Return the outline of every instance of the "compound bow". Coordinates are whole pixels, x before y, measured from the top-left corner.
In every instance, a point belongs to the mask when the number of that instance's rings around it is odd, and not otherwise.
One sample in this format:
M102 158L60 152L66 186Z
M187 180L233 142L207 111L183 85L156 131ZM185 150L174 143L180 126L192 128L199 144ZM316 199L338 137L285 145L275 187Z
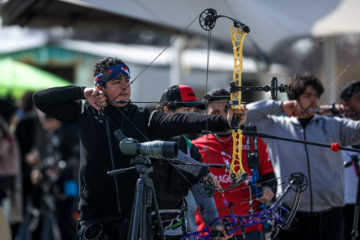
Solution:
M289 179L289 183L282 194L272 205L271 207L267 209L253 214L240 216L234 214L232 210L232 203L228 204L231 214L217 218L213 220L208 224L207 224L203 230L187 234L182 237L181 240L205 240L212 239L212 232L210 228L211 224L216 221L221 220L224 222L226 231L228 235L234 234L239 231L244 231L245 228L264 222L271 220L275 221L280 227L280 228L285 229L289 228L291 223L294 218L300 203L301 193L305 191L308 185L308 181L304 174L300 173L292 173ZM290 211L284 207L280 206L281 201L290 190L296 191L295 199L292 206Z
M273 99L277 99L277 91L285 92L287 88L285 84L278 87L276 78L272 79L271 86L266 85L262 87L254 86L250 86L242 87L241 82L241 76L243 69L243 44L245 36L250 32L250 28L246 25L238 20L224 15L218 15L215 9L206 9L200 14L199 21L202 28L207 31L211 31L215 26L217 19L223 17L227 18L233 21L234 25L231 29L231 35L233 47L234 59L234 63L233 80L230 84L230 102L229 102L231 109L242 109L241 102L241 95L242 91L247 91L251 90L256 91L271 91L271 95ZM234 115L231 123L233 143L233 150L229 176L232 181L232 185L220 190L229 190L237 186L248 179L249 175L245 171L243 167L241 158L242 156L242 132L238 126L241 116ZM203 183L207 186L212 186L208 184ZM216 191L220 189L212 189Z

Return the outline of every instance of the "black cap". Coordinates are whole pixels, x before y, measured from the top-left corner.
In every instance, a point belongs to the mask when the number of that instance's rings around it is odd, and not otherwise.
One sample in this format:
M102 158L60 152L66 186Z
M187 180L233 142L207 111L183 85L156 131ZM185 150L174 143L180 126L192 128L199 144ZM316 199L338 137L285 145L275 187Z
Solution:
M195 94L191 87L190 87L186 85L174 85L164 92L160 100L161 103L172 102L177 102L182 105L188 107L196 107L201 109L205 109L205 104L202 102L197 102Z
M229 99L230 101L230 92L226 90L223 88L219 89L215 89L210 91L205 95L203 97L202 101L205 102L212 102L216 101L220 99Z

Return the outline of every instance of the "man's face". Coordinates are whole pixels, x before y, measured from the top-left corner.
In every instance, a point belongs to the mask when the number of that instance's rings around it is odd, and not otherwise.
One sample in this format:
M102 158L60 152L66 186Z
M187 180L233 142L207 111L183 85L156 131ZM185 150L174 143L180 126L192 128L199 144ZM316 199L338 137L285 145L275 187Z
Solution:
M129 102L131 94L131 87L129 86L130 78L122 77L121 78L109 80L106 84L106 88L103 86L99 86L99 90L103 91L103 92L106 96L108 100L117 102L122 101L126 102L124 103L118 103L112 104L117 107L122 107L126 105Z
M315 112L306 112L306 110L309 110L315 109L319 109L320 106L319 101L319 95L313 86L307 86L304 92L299 96L298 101L302 110L305 110L304 112L299 115L299 118L305 118L314 116L317 113Z
M344 100L343 105L348 107L350 110L351 111L347 114L348 113L344 113L349 117L355 120L360 120L360 116L355 115L351 115L352 111L353 112L360 114L360 92L359 92L355 94L347 101L345 101Z
M207 114L210 115L222 115L226 117L227 117L228 113L228 109L226 108L227 102L230 100L228 99L220 99L214 102L210 102L208 105L207 110Z

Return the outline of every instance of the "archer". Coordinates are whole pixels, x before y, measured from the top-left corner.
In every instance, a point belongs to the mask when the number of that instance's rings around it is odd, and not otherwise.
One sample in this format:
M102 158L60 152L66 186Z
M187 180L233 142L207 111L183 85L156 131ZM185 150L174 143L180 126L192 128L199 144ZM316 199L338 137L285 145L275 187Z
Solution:
M344 182L343 160L340 152L334 152L308 144L293 143L264 139L269 148L276 175L282 176L298 170L308 176L309 186L302 194L302 202L296 215L298 224L293 228L293 232L280 231L280 239L315 239L320 240L343 239L343 222L338 220L343 218L344 192L343 186ZM344 146L358 144L360 140L360 122L347 119L336 119L318 115L314 110L319 108L319 100L324 90L323 86L318 78L308 72L290 77L288 95L289 101L281 101L267 100L255 102L248 105L249 110L247 122L257 126L259 132L295 139L331 144L337 142ZM292 198L291 194L284 197L284 203L289 205Z
M264 203L272 200L276 191L276 181L275 176L265 143L259 138L251 138L242 136L242 162L245 170L249 175L247 183L250 186L246 187L245 183L241 184L232 190L223 192L224 196L229 201L233 202L233 210L236 215L248 215L265 209ZM233 147L233 141L231 133L214 133L200 137L192 142L199 148L204 162L217 163L222 163L231 162ZM228 104L230 97L230 92L224 89L215 89L204 95L203 102L207 103L206 111L208 115L221 115L226 116L229 109ZM255 239L261 239L261 236L265 237L262 226L262 223L246 228L246 236L248 240ZM219 178L219 182L224 186L230 186L231 182L228 176L229 172L223 169L211 168L211 172ZM214 198L220 216L229 215L228 208L224 204L221 193L216 192ZM258 185L262 181L266 183L258 190ZM198 224L202 224L202 219L198 218ZM244 200L249 201L248 205L243 203ZM241 235L243 234L240 230L236 235Z

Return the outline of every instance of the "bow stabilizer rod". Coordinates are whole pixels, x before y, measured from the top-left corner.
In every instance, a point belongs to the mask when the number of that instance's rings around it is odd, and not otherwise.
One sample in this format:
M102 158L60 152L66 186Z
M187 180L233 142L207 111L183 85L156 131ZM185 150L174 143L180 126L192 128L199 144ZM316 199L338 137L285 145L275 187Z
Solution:
M258 91L271 92L271 98L274 100L276 100L278 95L278 91L281 92L287 92L288 90L288 86L281 83L279 87L277 77L273 77L271 81L271 85L257 86L236 86L236 82L233 81L230 83L231 91L243 91L241 92L250 91ZM237 103L229 103L232 104L239 104Z

